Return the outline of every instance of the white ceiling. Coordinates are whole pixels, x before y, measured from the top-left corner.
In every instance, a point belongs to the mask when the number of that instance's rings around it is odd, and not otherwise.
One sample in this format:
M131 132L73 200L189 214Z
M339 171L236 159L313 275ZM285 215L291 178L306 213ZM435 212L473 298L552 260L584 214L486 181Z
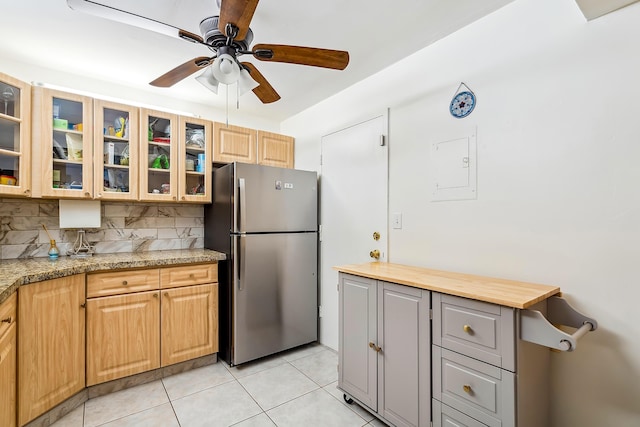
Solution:
M270 120L281 121L346 88L466 25L509 3L514 0L325 0L321 2L294 0L262 1L258 6L251 24L255 43L272 43L346 50L350 52L350 63L344 71L340 71L289 64L262 62L245 56L241 59L253 62L281 96L281 100L265 106L251 92L240 98L240 109L250 114ZM0 58L93 78L224 109L226 100L224 95L216 95L201 86L194 78L199 72L168 89L151 87L148 83L174 67L198 56L209 56L211 52L205 47L146 30L69 9L65 0L20 0L5 3L2 7L0 30ZM200 35L199 24L203 18L217 14L216 0L95 0L106 4L160 21ZM235 104L235 93L229 99Z

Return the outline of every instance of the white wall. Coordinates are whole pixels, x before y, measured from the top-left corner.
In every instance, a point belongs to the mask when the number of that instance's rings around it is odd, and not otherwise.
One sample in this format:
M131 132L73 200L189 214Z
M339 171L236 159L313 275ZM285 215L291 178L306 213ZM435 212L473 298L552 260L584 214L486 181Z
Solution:
M640 282L636 267L640 261L640 102L635 101L640 97L640 3L587 23L573 0L518 0L489 16L342 93L284 122L280 131L296 136L296 166L318 169L321 136L359 118L390 107L390 143L389 212L403 212L403 230L391 230L389 256L395 262L549 284L558 285L572 305L600 322L599 330L582 338L575 353L552 353L552 418L555 427L640 426L640 327L637 323ZM478 200L450 202L429 202L429 144L463 135L477 126L478 135ZM459 121L448 114L449 101L461 80L468 84L479 98L476 110L467 118ZM337 328L337 319L322 319L321 328Z

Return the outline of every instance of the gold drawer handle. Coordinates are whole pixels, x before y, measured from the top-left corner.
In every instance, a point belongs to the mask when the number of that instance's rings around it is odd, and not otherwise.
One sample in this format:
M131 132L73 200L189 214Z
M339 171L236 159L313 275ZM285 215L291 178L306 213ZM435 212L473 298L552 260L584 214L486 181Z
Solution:
M465 324L463 327L464 332L466 332L468 334L472 335L474 332L470 325Z
M372 342L370 342L369 345L369 347L373 349L377 352L380 352L382 350L381 347L380 347L376 345Z
M7 318L1 320L0 323L6 323L11 324L12 322L12 318L11 316Z
M122 283L123 286L127 286L128 285L128 281L126 280L125 279Z
M468 394L472 394L472 389L470 385L465 384L464 386L463 384L463 391Z

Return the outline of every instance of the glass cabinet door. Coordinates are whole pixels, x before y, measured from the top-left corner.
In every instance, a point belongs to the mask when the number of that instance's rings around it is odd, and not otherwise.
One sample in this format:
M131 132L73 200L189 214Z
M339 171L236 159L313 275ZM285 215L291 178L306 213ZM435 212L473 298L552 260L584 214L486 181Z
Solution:
M94 158L94 181L96 198L107 200L138 200L138 191L139 143L139 108L95 99L94 104Z
M31 197L30 154L30 110L31 92L30 85L4 74L0 73L0 196L5 195L27 197Z
M92 133L93 127L92 104L93 100L89 97L38 87L34 87L34 109L40 117L38 134L34 131L34 158L38 155L41 159L41 194L46 197L67 198L93 198L93 146Z
M179 120L180 124L180 149L179 172L179 202L207 203L211 202L211 194L212 164L211 153L213 124L209 121L195 118L187 118L181 116Z
M145 109L140 109L141 120L140 131L140 192L139 199L146 201L177 201L178 197L177 183L178 159L178 137L172 137L178 127L178 116L173 114Z

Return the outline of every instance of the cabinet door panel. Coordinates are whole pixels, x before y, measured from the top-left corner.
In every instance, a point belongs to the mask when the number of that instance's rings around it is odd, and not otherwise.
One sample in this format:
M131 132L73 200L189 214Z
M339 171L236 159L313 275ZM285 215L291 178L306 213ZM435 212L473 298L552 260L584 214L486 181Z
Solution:
M161 365L165 366L213 353L218 352L218 323L217 310L218 300L217 284L202 285L171 289L162 291L162 317L161 321L162 339L162 350Z
M0 426L15 427L16 423L16 377L17 373L16 369L17 365L16 336L16 310L17 294L14 294L0 306L0 320L4 321L0 325L0 397Z
M377 307L377 289L375 280L341 274L340 278L339 309L339 322L341 326L339 332L339 387L352 396L376 412L378 403L377 394L377 353L369 344L377 345L377 325L376 321Z
M160 317L159 296L158 290L133 294L91 299L87 301L88 330L87 335L87 386L154 369L159 367L160 343L159 321Z
M429 292L414 288L381 282L379 288L381 293L379 297L380 304L379 313L379 344L382 349L381 354L380 389L379 398L380 414L396 426L411 426L428 425L429 420L430 382L429 376L430 362L429 333L430 329L429 310Z
M71 396L85 387L85 312L83 307L85 300L85 275L81 274L22 286L19 289L18 334L20 338L18 349L19 373L19 424L23 425Z
M264 131L258 131L258 164L279 167L290 168L294 168L294 138L287 136Z
M236 161L246 163L256 163L256 140L257 134L256 130L220 123L214 123L213 162L230 163Z

